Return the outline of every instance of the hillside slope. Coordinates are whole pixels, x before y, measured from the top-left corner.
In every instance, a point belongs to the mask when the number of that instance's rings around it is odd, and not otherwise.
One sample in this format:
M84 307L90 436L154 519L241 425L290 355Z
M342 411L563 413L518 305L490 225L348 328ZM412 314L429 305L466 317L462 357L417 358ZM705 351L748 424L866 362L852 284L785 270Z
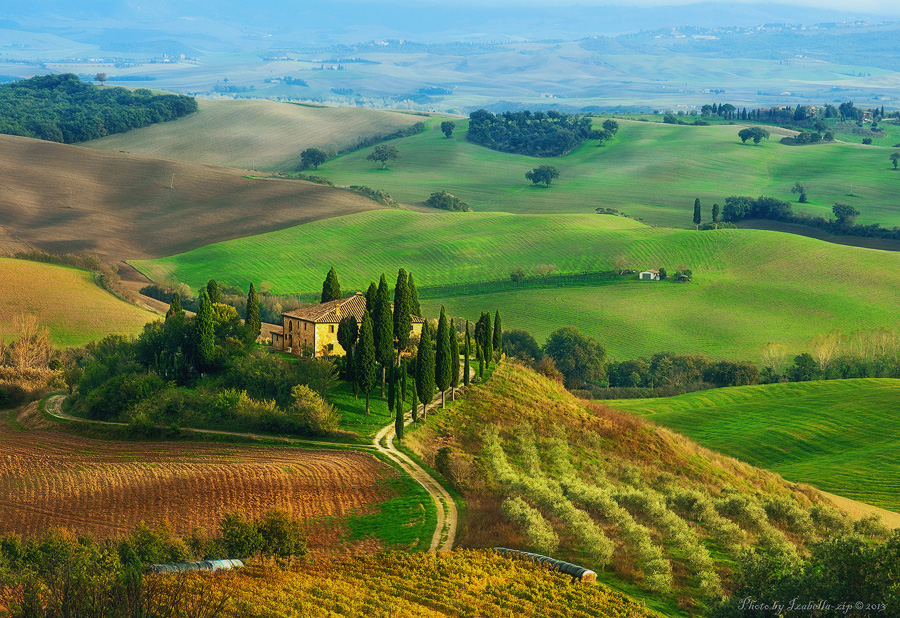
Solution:
M631 411L688 436L706 446L776 472L793 481L810 483L823 490L900 512L900 425L896 412L900 394L900 379L853 379L736 387L699 392L662 399L608 401L606 405Z
M778 342L797 354L811 337L836 329L894 327L893 308L900 303L900 254L838 245L782 233L752 230L723 230L703 232L650 227L622 217L591 215L514 215L502 213L420 213L385 210L337 218L211 246L180 255L134 265L154 281L173 277L196 288L212 277L235 285L264 281L273 293L318 292L325 274L333 265L345 291L363 290L382 273L393 274L401 267L413 271L426 314L434 316L444 304L450 315L469 316L499 307L507 329L522 328L541 339L557 328L572 324L605 344L615 358L660 352L703 353L716 357L757 359L765 343ZM540 265L555 265L558 275L612 270L620 256L634 269L666 267L671 274L683 266L693 270L693 283L638 282L635 274L604 285L518 289L513 286L466 290L473 283L505 279L517 268L534 277ZM445 285L458 287L431 292L425 288ZM302 262L294 258L298 251L308 256ZM264 264L254 256L268 255Z
M334 152L354 147L363 139L389 134L424 120L423 116L378 110L301 105L264 100L225 100L221 101L199 100L199 111L191 116L166 125L156 125L84 143L86 147L112 151L121 151L206 164L270 171L285 171L297 169L302 151L311 146Z
M124 302L94 284L91 273L78 269L14 259L0 258L0 279L3 283L3 292L0 296L0 341L8 341L16 337L15 318L21 313L34 315L40 325L49 328L51 341L59 347L79 346L113 333L131 335L138 334L146 323L161 316Z
M775 551L803 554L812 542L858 526L832 507L830 501L812 487L790 483L779 476L703 448L680 435L629 414L593 403L577 400L562 387L521 366L505 362L498 365L486 383L478 386L444 412L436 411L427 422L407 435L405 444L448 478L467 499L467 518L459 539L464 547L502 546L540 550L596 569L602 579L652 600L655 609L697 611L728 587L735 560L744 547L766 547Z
M19 137L0 136L0 185L6 187L0 201L0 251L17 250L30 245L53 253L95 253L111 259L159 257L189 250L215 242L271 231L323 218L381 208L376 202L344 191L300 181L249 179L240 170L126 154L104 152Z

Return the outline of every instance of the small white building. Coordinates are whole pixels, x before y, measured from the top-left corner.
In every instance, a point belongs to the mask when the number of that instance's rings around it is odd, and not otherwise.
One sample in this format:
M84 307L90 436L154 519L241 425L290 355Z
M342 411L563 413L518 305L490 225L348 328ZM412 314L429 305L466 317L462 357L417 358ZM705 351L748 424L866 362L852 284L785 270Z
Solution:
M639 273L639 280L644 281L658 281L660 278L658 270L647 270Z

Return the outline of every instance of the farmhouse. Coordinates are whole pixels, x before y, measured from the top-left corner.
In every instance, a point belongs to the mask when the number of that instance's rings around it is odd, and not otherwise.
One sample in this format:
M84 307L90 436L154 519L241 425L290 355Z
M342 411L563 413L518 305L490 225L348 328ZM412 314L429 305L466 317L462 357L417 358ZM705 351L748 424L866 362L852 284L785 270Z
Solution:
M358 292L351 297L301 308L283 314L283 326L281 330L272 330L272 344L275 349L299 356L312 353L316 356L334 355L341 356L345 355L345 351L337 340L337 332L340 321L348 316L353 316L359 324L366 310L366 299L362 293ZM412 336L420 336L425 319L412 314Z
M658 270L648 270L640 273L639 276L639 280L646 281L659 280L660 278Z

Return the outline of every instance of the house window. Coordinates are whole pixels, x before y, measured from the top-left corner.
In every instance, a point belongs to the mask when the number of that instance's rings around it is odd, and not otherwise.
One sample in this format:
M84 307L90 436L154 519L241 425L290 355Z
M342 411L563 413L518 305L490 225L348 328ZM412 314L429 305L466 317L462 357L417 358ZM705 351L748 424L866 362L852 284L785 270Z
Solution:
M293 347L293 339L292 335L289 335L289 347Z
M328 344L327 346L327 350L328 352L332 352L334 348L334 344Z
M304 327L304 331L307 330L307 322L305 322L303 323Z
M329 331L330 333L334 333L335 332L335 328L334 325L330 325L329 327Z
M289 320L288 325L289 323L289 332L292 331L293 327L293 322Z

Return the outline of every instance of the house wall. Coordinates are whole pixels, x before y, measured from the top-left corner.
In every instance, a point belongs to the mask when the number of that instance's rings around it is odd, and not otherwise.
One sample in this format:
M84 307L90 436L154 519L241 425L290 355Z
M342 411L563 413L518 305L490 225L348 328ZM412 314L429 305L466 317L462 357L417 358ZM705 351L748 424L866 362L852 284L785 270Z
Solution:
M315 324L307 321L294 318L285 317L283 319L283 329L284 339L283 350L286 351L291 347L291 353L300 357L302 345L307 344L311 346L315 346Z
M338 342L337 336L338 324L315 324L315 350L316 356L325 355L332 355L345 356L345 351ZM331 350L327 349L329 345L333 346Z

